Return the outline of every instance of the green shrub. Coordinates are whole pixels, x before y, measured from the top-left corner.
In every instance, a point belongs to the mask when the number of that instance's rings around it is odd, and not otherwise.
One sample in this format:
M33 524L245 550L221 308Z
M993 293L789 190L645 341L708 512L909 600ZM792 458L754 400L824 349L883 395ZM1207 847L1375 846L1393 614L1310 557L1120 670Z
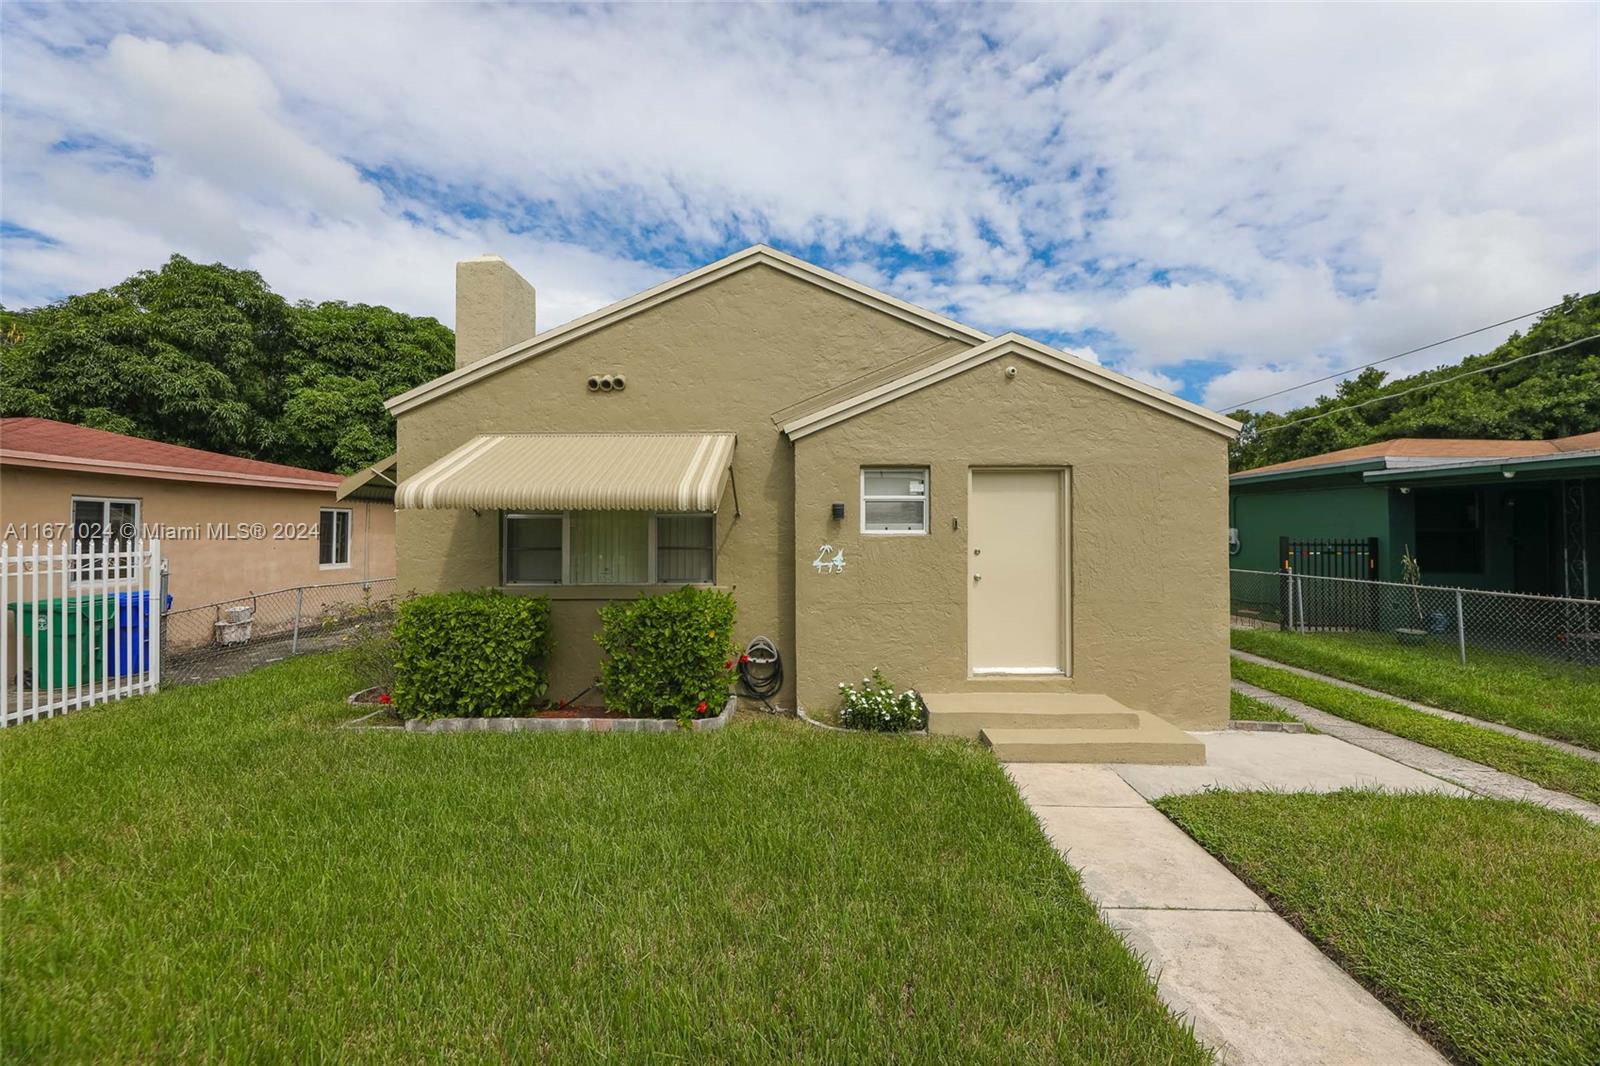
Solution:
M925 721L925 708L920 695L912 688L898 693L876 667L869 678L862 678L859 688L842 682L839 686L841 696L840 721L844 726L854 729L891 732L921 729Z
M606 654L601 666L601 685L608 708L641 717L677 718L681 723L720 713L732 690L737 653L732 634L737 611L731 594L713 589L687 587L668 593L609 603L600 608L602 628L595 638Z
M547 684L545 665L551 646L549 599L509 595L493 589L426 595L406 601L399 608L392 632L397 655L392 697L400 714L407 718L510 716L524 711L545 695Z

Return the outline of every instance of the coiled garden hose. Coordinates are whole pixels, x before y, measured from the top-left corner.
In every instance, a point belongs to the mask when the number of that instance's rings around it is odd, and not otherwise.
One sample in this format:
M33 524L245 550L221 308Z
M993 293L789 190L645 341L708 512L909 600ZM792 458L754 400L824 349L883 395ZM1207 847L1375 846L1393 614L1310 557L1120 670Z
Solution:
M781 690L784 676L781 656L772 641L764 636L757 636L749 642L739 661L739 676L747 694L760 700L769 712L777 713L768 700Z

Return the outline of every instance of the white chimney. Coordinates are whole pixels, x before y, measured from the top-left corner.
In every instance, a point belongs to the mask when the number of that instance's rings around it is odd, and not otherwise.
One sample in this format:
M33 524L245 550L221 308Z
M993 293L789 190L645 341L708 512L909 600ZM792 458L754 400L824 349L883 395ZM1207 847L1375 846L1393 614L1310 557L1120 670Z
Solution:
M535 289L500 256L484 255L457 262L456 269L455 363L458 369L533 336L535 332Z

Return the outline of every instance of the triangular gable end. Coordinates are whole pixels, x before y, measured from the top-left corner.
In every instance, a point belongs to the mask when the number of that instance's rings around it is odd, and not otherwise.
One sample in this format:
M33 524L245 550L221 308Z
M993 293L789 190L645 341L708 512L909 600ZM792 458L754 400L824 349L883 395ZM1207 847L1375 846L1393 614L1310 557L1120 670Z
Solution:
M847 420L990 361L1008 356L1025 358L1190 423L1234 439L1242 427L1240 423L1205 408L1088 361L1014 333L1008 333L978 346L952 355L783 425L784 432L793 441Z
M765 265L943 336L976 346L992 340L988 334L904 301L767 246L758 244L511 346L387 400L386 408L396 416L551 350L559 346L750 267Z

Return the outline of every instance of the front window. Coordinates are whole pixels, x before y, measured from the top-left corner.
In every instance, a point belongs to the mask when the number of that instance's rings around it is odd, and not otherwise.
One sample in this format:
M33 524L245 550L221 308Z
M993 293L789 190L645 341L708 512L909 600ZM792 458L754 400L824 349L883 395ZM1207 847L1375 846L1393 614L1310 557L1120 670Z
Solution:
M351 528L351 511L346 509L324 508L320 513L319 550L319 565L325 567L347 567L350 562Z
M101 555L106 553L127 552L139 537L140 521L140 503L135 499L72 497L70 539L81 543L83 551ZM108 576L103 560L96 559L87 564L91 580L102 580ZM128 557L121 557L110 576L118 579L128 577Z
M650 581L649 567L650 515L643 512L573 512L569 518L570 575L572 584L644 584Z
M928 530L928 468L862 468L862 532L872 534L925 534Z
M1475 489L1419 489L1414 490L1414 511L1419 563L1425 572L1467 574L1481 573L1483 569L1483 540L1480 495Z
M502 529L502 568L504 584L634 585L711 583L714 579L714 514L652 514L645 512L582 511L550 514L504 514Z
M565 520L564 515L508 514L504 520L504 580L505 584L562 584Z
M682 515L656 515L656 544L657 581L676 584L711 583L714 579L714 549L715 515Z

